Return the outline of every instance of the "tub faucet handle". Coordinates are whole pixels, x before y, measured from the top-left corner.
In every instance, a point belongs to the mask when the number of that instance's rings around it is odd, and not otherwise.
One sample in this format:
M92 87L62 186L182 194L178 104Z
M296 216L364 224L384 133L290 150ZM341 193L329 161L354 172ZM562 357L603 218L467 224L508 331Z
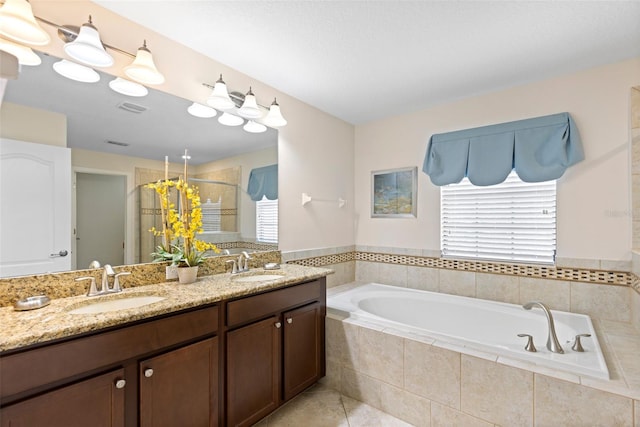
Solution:
M576 351L577 352L583 352L585 351L581 343L581 337L591 337L591 334L579 334L575 336L575 340L573 345L572 346L572 350Z
M516 336L521 337L528 337L527 343L525 346L525 350L529 352L537 352L537 350L533 342L533 338L532 335L526 334L519 334Z

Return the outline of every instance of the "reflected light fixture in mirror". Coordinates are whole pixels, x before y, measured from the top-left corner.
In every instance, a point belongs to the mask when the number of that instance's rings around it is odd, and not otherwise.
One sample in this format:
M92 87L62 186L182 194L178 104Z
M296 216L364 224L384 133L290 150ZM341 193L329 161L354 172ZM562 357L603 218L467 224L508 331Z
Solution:
M124 79L118 76L117 78L109 82L109 87L114 91L121 94L133 97L142 97L148 95L148 89L144 86L140 84Z
M240 117L225 112L218 118L218 122L226 126L238 126L243 124L245 120Z
M256 122L252 120L248 120L246 124L243 127L244 130L250 133L261 133L266 131L267 129L265 125Z
M187 110L190 115L200 118L211 118L217 116L217 111L210 107L195 102L190 106L189 106Z
M262 115L261 111L259 110L255 96L252 91L251 86L249 90L246 94L244 101L242 105L238 110L238 114L242 117L252 119L260 118Z
M124 73L130 78L143 84L154 85L162 84L165 80L164 76L156 68L151 52L147 47L145 39L143 46L138 49L137 54L132 64L124 68Z
M30 3L25 0L5 0L4 4L0 9L0 35L21 43L40 46L47 45L50 41L50 35L40 27L36 21Z
M273 127L278 127L285 126L287 123L286 119L282 116L280 108L275 98L269 109L268 115L264 118L263 123L268 126Z
M222 74L220 74L220 78L216 82L212 91L212 92L207 100L208 105L219 110L227 110L236 106L229 96L226 84L222 78Z
M41 64L42 60L33 50L28 47L22 45L0 37L0 50L4 51L13 55L17 57L20 65L31 66L36 66Z
M89 15L89 21L81 26L79 33L76 39L64 45L64 51L72 58L86 65L98 67L108 67L114 64L114 58L106 51L101 41L97 28L93 25L91 15Z
M58 74L75 81L86 83L94 83L100 81L100 75L94 70L88 67L63 59L53 64L53 68Z

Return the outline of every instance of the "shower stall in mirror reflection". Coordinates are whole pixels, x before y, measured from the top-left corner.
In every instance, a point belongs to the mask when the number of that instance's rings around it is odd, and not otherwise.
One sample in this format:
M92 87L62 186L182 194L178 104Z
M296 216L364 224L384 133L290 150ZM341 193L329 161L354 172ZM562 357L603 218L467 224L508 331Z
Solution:
M239 204L240 188L238 184L215 180L190 178L189 183L198 187L201 201L203 233L198 235L198 239L214 243L233 242L240 240L239 219ZM138 213L139 225L139 262L144 263L152 261L151 253L155 251L156 247L162 244L162 236L156 236L148 230L152 228L162 230L162 222L160 201L155 191L146 188L144 184L138 186L139 209ZM177 210L180 211L180 202L176 192L169 192L170 203L174 204ZM175 182L178 178L172 178Z

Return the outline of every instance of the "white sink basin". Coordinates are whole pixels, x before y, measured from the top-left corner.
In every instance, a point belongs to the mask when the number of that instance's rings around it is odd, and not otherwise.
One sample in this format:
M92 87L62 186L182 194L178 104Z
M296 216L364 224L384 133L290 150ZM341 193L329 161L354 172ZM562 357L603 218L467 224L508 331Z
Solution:
M69 311L72 314L96 314L134 308L139 307L161 301L165 299L164 297L154 296L130 296L116 299L91 303Z
M276 280L284 277L284 275L274 274L261 274L257 275L243 276L235 277L231 280L238 282L258 282L263 281Z

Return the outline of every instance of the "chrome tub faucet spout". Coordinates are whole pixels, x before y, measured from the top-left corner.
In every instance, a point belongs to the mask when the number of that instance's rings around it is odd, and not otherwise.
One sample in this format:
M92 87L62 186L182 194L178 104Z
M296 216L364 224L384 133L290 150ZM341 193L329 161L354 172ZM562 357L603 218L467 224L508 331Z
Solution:
M564 351L561 346L559 342L556 334L554 320L551 311L541 302L537 301L533 301L525 304L523 306L524 309L529 310L533 308L531 307L537 306L542 309L547 318L548 328L548 337L546 345L547 349L554 353L558 353L562 354Z

